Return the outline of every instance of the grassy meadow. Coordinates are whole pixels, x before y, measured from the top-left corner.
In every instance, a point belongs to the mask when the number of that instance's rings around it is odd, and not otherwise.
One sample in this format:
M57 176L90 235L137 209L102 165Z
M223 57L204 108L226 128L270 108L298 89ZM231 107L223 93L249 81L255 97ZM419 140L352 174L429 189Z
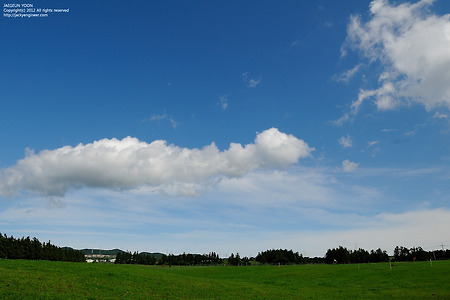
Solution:
M450 261L433 261L432 266L427 262L393 263L392 271L388 263L339 265L260 266L238 267L172 267L78 263L62 262L15 260L2 260L0 262L0 299L120 299L124 298L135 299L197 299L201 298L220 299L352 299L450 299Z

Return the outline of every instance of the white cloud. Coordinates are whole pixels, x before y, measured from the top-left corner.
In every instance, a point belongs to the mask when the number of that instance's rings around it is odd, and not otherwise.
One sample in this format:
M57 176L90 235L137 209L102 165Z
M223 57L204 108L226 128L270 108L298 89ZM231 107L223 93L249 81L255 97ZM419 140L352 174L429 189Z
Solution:
M348 148L352 147L352 140L350 136L348 135L344 137L341 137L338 141L340 145L344 148Z
M254 88L258 86L261 82L261 79L255 79L248 77L250 76L250 72L244 72L241 76L243 80L247 85L250 88Z
M294 47L298 46L300 42L298 41L300 40L295 40L291 42L290 46L291 48Z
M162 120L166 119L170 122L172 127L175 128L178 126L178 122L177 122L172 118L165 114L160 115L154 114L148 120L152 122L157 122L159 124Z
M174 129L175 128L178 126L178 122L176 122L173 118L169 118L169 121Z
M379 141L369 141L368 143L368 147L367 145L366 150L375 145L379 143Z
M353 76L358 72L362 65L363 64L359 64L357 65L351 69L344 72L338 75L333 76L333 79L338 82L341 82L348 83Z
M448 117L448 115L444 113L436 112L433 117L434 118L443 119L447 119Z
M0 195L12 196L23 190L47 196L63 196L69 189L78 189L84 187L94 187L118 189L132 189L142 185L159 186L170 184L182 184L201 183L217 176L238 177L258 168L286 167L297 162L301 158L308 157L314 149L302 140L272 128L259 133L256 137L254 143L243 146L237 143L231 143L229 149L220 152L214 143L199 149L193 149L183 148L170 144L163 140L157 140L149 144L132 137L128 137L121 140L115 139L103 139L86 145L80 144L75 147L67 146L53 150L44 150L37 154L31 153L15 165L0 171ZM192 189L179 190L179 194L196 194Z
M352 172L356 170L358 168L359 164L351 161L347 159L342 162L342 167L345 172Z
M248 83L248 87L253 88L257 87L260 84L261 80L250 79Z
M159 122L164 119L168 117L167 116L166 114L158 115L155 114L151 116L149 120L153 122L154 121Z
M343 53L349 48L357 49L372 63L377 61L382 65L383 69L379 76L379 86L374 89L361 89L357 100L352 103L351 115L358 113L359 106L368 99L373 99L378 110L389 110L410 102L422 104L428 110L439 107L450 108L450 14L439 16L429 13L427 9L433 1L423 0L413 4L407 3L395 6L384 0L374 0L370 6L371 17L366 23L358 16L351 16L347 31L348 35ZM350 119L348 117L341 122Z
M342 117L337 120L331 122L336 126L341 126L346 122L350 120L352 120L350 113L344 113Z
M219 98L219 102L218 104L223 108L221 109L226 110L228 107L228 97L226 96L220 96Z
M334 27L334 24L332 22L328 21L327 20L324 24L325 27L329 28Z
M369 141L365 149L361 150L361 152L364 152L370 149L372 154L371 155L372 157L376 156L377 152L381 151L379 147L373 147L378 144L379 144L379 141Z

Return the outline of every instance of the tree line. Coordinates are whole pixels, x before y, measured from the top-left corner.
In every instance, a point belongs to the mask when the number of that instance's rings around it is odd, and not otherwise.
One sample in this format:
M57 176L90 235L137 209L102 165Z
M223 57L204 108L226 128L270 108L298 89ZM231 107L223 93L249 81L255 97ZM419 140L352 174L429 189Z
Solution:
M371 262L375 263L380 262L389 262L389 256L386 251L379 248L376 250L371 250L370 252L364 249L359 248L359 249L353 251L341 246L337 247L339 248L328 249L324 257L325 263L329 264L344 263L367 263Z
M341 246L337 247L339 248L328 249L324 258L326 263L330 264L333 263L368 263L387 262L391 260L398 262L409 261L426 261L431 259L436 260L441 260L450 259L450 250L443 250L426 251L421 247L415 247L409 248L401 246L396 246L393 257L389 257L386 251L380 249L368 251L361 248L353 251Z
M133 254L130 252L119 251L116 256L115 264L132 264L149 265L153 265L157 263L157 260L155 256L142 253L134 252Z
M292 250L282 249L272 249L260 252L259 252L255 259L255 261L261 264L283 265L290 264L319 264L324 263L324 257L306 257L301 254L297 252L293 252Z
M13 259L45 260L58 261L85 262L85 257L83 252L69 248L61 248L51 244L51 242L46 243L42 243L35 237L32 239L29 237L17 239L12 236L2 235L0 232L0 258Z
M450 250L444 250L426 251L419 247L408 248L401 246L397 246L394 251L394 256L390 257L387 253L387 251L380 248L368 251L364 249L360 248L356 250L349 250L342 246L336 248L328 249L324 257L305 257L297 252L285 249L273 249L260 252L256 257L242 257L237 253L232 253L228 258L222 259L214 252L207 254L197 254L163 255L159 258L145 254L126 252L119 253L116 259L116 263L121 264L182 265L215 265L246 266L258 264L286 265L293 264L310 264L319 263L336 264L359 263L372 263L387 262L391 260L399 262L402 261L416 261L450 259Z
M167 265L180 265L184 266L195 265L217 265L244 266L258 264L270 264L277 265L323 263L331 264L354 263L368 263L387 262L391 260L399 262L406 261L423 261L432 259L437 260L450 259L450 249L443 250L426 251L421 247L406 248L398 245L394 250L394 254L391 258L385 250L379 249L368 251L364 249L350 250L342 246L332 249L328 249L324 257L309 258L291 250L283 249L273 249L260 252L256 257L242 257L237 253L233 253L227 258L221 258L214 251L207 254L185 254L175 255L171 254L167 255L163 254L156 256L150 253L126 252L120 250L117 254L115 264ZM61 248L50 243L41 243L37 238L23 237L19 239L0 233L0 258L61 261L85 262L84 251L65 247Z
M171 254L167 255L163 254L160 258L144 253L140 254L137 252L121 252L117 254L115 264L135 264L158 265L178 265L182 266L195 265L218 265L241 266L246 266L258 264L283 264L281 265L291 264L324 263L324 259L319 257L310 258L308 257L304 257L296 252L295 253L291 250L281 249L277 250L269 250L261 252L255 257L241 257L238 252L237 254L232 253L228 258L221 258L214 252L207 254L188 254L184 253L179 255L175 255Z
M263 264L302 264L306 262L305 258L297 252L294 253L292 250L282 249L277 250L273 249L274 250L269 250L258 253L255 260L260 263Z
M397 246L394 250L394 261L421 261L433 259L434 260L443 260L450 259L450 250L446 249L430 251L426 251L420 247L413 247L409 249L405 247L401 246Z
M135 252L134 253L121 251L116 256L115 264L133 264L156 265L178 265L182 266L197 265L219 265L223 263L223 259L220 258L215 252L211 252L208 254L188 254L184 253L179 255L175 255L171 254L167 255L163 254L161 257L157 258L153 255L145 253L141 253Z

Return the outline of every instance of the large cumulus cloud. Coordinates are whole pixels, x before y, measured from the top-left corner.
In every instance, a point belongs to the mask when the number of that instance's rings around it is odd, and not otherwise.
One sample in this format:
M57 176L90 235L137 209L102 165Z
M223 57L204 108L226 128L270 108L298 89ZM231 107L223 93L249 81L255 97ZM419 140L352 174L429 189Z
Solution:
M425 106L428 110L441 107L450 108L450 14L439 16L428 12L433 0L424 0L414 3L404 3L396 6L391 4L386 0L374 0L370 6L370 19L364 23L360 16L351 16L347 32L347 41L343 48L345 54L348 49L354 49L368 59L369 63L377 62L382 65L379 73L377 87L373 89L361 89L357 100L352 103L350 114L345 115L340 121L348 120L350 115L357 113L362 103L371 98L379 110L387 110L410 103L418 103Z
M2 170L0 174L0 194L7 196L12 196L23 190L46 196L63 196L68 190L86 187L94 187L120 189L130 189L145 185L150 186L158 186L170 184L177 185L201 183L216 176L239 177L257 168L285 167L296 162L301 158L309 156L314 149L309 147L307 143L293 136L281 132L277 129L272 128L257 134L254 143L243 146L237 143L231 143L227 150L221 151L213 143L200 149L193 149L183 148L170 144L163 140L158 140L148 143L129 137L120 140L116 139L102 139L86 145L80 144L74 147L67 146L53 150L44 150L37 154L30 153L15 165Z

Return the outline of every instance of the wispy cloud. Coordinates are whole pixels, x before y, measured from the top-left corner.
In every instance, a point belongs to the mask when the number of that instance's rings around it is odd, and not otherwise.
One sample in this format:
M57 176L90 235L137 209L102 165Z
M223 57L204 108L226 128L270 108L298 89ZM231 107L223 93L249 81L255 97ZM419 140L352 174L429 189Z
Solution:
M218 103L224 111L225 110L227 109L229 104L228 103L228 97L226 96L221 96L219 97L219 101Z
M160 122L162 120L168 117L166 116L168 115L164 114L162 115L152 115L149 120L150 121Z
M248 83L248 87L253 88L257 87L260 84L261 80L250 79Z
M369 148L379 143L379 141L369 141L368 144L367 148Z
M351 69L344 72L338 75L334 75L332 79L338 82L341 82L348 83L353 76L359 71L362 65L363 64L359 64L357 65Z
M168 120L173 128L175 128L178 126L178 122L177 122L171 117L166 114L160 114L162 115L154 114L148 120L148 121L153 122L157 122L158 124L163 120Z
M343 148L351 148L352 146L352 140L350 136L348 135L346 136L344 138L344 136L339 139L338 142Z
M358 175L366 177L375 177L384 178L388 177L401 178L410 178L408 179L417 178L427 177L431 178L434 177L441 178L438 180L441 180L449 177L445 169L441 167L430 167L428 168L360 168L358 174Z
M334 24L330 21L326 21L324 24L325 27L329 28L334 27Z
M340 176L370 177L383 175L394 179L399 177L403 181L413 178L420 180L424 174L434 174L439 170L389 169L358 169L358 175L338 174L327 169L315 170L305 167L296 167L286 170L260 170L251 172L239 177L224 177L214 188L206 189L203 195L178 201L168 201L165 195L138 189L132 190L86 189L67 194L64 207L49 209L41 197L33 196L0 212L0 224L5 230L18 236L32 234L43 240L50 240L58 245L82 248L91 247L118 248L140 251L146 250L178 253L187 252L200 253L214 251L225 257L237 251L248 256L254 256L260 251L276 247L293 249L309 256L323 256L328 248L342 245L351 248L356 243L364 249L382 248L392 252L395 246L402 245L409 247L436 245L442 241L442 237L450 234L450 210L441 208L417 207L413 200L408 201L407 208L396 213L382 212L387 203L393 203L392 195L383 195L375 188L358 184L353 179L351 183L344 182ZM367 213L369 207L375 207L375 212ZM415 235L408 234L414 229Z
M368 150L373 147L379 143L379 141L369 141L368 143L367 141L367 145L365 149L361 151L363 151L363 152ZM375 150L377 149L372 149Z
M295 40L291 42L290 47L292 48L297 46L301 43L300 42L299 40Z
M380 144L379 143L379 141L371 141L367 142L367 145L365 149L361 150L361 152L365 152L366 151L371 150L371 155L372 157L376 156L377 152L381 151L380 150L380 148L374 145Z
M359 164L351 161L347 159L342 162L342 169L346 172L352 172L356 170L358 168Z
M250 72L244 72L241 76L243 80L247 85L250 88L254 88L258 86L261 82L261 79L258 79L250 78Z
M334 125L337 126L341 126L345 123L352 120L352 115L351 117L350 113L346 112L338 119L330 122Z
M446 113L436 112L433 117L433 118L442 119L447 119L448 117L448 115Z

